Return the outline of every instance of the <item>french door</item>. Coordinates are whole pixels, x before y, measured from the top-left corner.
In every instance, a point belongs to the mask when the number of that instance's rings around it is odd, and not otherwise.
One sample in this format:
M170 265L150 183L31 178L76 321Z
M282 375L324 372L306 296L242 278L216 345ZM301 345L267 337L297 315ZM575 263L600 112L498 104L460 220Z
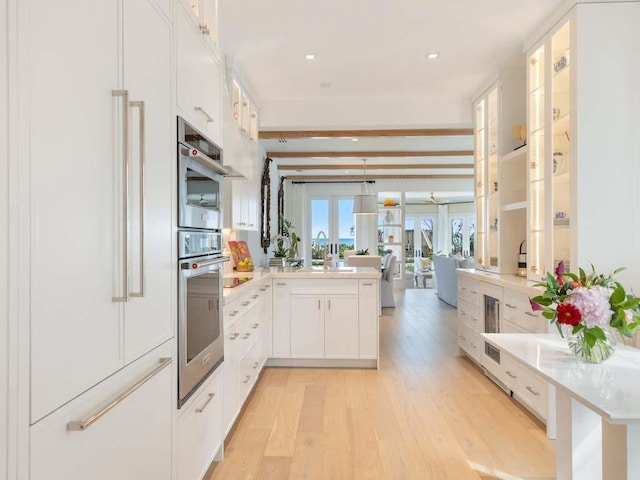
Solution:
M345 250L355 249L355 217L352 212L353 196L310 196L310 233L309 240L311 244L312 259L314 264L321 264L323 256L322 250L327 243L329 252L335 260L336 253L342 260ZM319 232L324 232L326 239L322 236Z

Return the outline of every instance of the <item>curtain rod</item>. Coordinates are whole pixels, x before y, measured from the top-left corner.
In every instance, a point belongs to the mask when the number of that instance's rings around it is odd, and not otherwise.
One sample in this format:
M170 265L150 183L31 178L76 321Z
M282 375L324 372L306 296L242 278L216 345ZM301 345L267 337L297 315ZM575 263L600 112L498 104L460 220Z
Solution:
M292 179L291 184L329 184L327 183L335 184L347 184L358 183L356 184L365 183L374 184L377 182L374 180L367 180L363 182L362 180L344 181L328 180L322 181L324 180L310 181L293 181Z

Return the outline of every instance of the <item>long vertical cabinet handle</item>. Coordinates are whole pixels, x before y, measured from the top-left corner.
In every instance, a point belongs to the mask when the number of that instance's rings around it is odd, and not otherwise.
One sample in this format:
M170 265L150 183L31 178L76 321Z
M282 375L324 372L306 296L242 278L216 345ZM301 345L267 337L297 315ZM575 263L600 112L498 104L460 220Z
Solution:
M139 109L139 160L140 164L139 185L139 202L140 206L139 217L139 236L140 248L139 252L140 258L140 288L139 292L131 292L129 296L141 298L145 296L146 277L145 260L145 222L146 200L146 192L145 188L146 182L146 146L145 142L146 136L145 127L146 129L145 116L145 105L144 101L131 101L130 106Z
M129 248L128 239L128 215L129 193L129 178L128 174L129 166L129 94L127 90L112 90L112 97L122 97L123 101L122 128L122 148L124 160L123 169L123 195L122 224L124 228L123 232L122 273L122 296L117 296L113 297L113 302L127 302L129 298L128 287L128 252Z

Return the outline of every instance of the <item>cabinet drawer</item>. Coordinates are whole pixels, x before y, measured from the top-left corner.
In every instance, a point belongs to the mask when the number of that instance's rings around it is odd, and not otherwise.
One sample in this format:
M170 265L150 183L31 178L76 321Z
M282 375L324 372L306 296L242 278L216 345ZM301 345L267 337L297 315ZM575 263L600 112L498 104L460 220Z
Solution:
M458 305L458 316L459 322L463 323L473 330L479 333L483 331L483 327L479 313L479 308L465 300L459 300Z
M535 413L541 418L546 420L548 408L548 383L541 377L527 369L521 367L518 379L518 384L516 392L516 396L520 399Z
M249 292L225 305L223 314L224 318L224 324L226 325L236 320L244 315L255 306L266 293L267 292L256 288Z
M205 384L199 388L195 396L181 409L178 421L178 480L193 480L202 478L214 458L215 453L222 447L222 432L223 368L219 368Z
M462 299L468 302L473 305L478 306L480 305L480 297L478 289L478 282L476 281L459 275L458 280L458 300Z
M518 391L519 387L519 379L521 376L521 369L517 362L513 360L510 356L503 354L501 360L502 367L504 375L501 377L504 383L513 391Z
M465 326L461 326L459 330L459 347L464 350L470 358L473 358L477 363L481 363L482 355L482 340L480 336L471 329Z
M136 480L140 477L171 480L172 424L172 414L176 400L176 393L172 386L173 365L169 362L159 363L161 358L171 358L174 342L167 342L34 425L30 428L30 479L35 480L75 480L86 479L109 480ZM84 430L68 430L69 423L86 420L119 397L123 399ZM132 391L132 387L150 377L136 389Z
M332 279L301 279L291 283L291 294L358 294L358 279L348 279L334 278Z
M535 333L539 332L541 316L539 312L532 312L528 296L522 293L509 290L504 290L504 300L503 319L520 327L531 333Z

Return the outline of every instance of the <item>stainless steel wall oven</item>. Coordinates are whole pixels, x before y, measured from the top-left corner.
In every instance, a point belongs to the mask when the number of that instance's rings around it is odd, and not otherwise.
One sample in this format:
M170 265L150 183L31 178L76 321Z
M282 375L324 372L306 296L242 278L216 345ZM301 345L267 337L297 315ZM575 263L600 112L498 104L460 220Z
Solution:
M223 176L226 172L221 163L221 149L178 116L178 303L178 407L182 406L203 381L222 363L224 356L222 301L223 283L223 264L230 259L222 255L222 211Z

